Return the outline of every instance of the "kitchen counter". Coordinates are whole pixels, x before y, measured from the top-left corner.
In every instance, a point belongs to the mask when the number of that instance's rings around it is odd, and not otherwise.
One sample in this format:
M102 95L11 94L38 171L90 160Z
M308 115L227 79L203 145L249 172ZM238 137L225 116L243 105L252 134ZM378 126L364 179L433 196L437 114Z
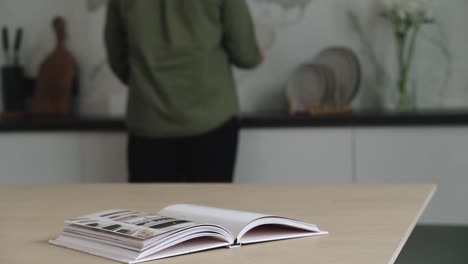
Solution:
M0 133L17 133L40 132L84 132L88 131L91 132L95 131L110 132L122 132L126 130L126 126L123 119L102 118L96 117L87 117L47 118L43 117L39 118L27 117L8 117L6 118L0 118Z
M361 112L350 114L335 115L313 116L300 115L291 117L286 114L278 113L244 114L239 118L241 127L245 129L299 128L322 127L397 127L406 126L410 127L415 126L468 126L468 111L446 111L442 112L416 112L408 113L386 112ZM122 118L88 117L50 118L40 117L3 115L0 119L0 133L33 132L84 132L89 131L122 132L126 130L125 122Z
M413 112L409 113L391 112L358 112L350 114L330 115L314 116L302 115L293 117L283 114L260 114L243 116L241 120L241 124L243 128L289 128L312 127L329 127L333 128L340 127L384 127L389 126L394 127L409 126L463 126L468 125L468 111L446 111L442 112Z

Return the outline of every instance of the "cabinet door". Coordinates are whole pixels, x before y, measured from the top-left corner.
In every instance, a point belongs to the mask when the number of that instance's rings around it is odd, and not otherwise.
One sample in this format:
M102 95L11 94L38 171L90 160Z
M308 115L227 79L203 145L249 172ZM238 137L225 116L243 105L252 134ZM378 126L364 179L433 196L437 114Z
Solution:
M125 133L83 133L81 137L81 152L83 177L83 181L87 183L125 182L127 182L127 166L126 153L127 137Z
M358 129L356 135L356 142L357 178L359 183L429 183L438 185L438 191L421 221L425 223L444 224L468 224L468 128L428 128L378 129Z
M241 132L236 173L236 182L243 183L352 183L351 135L351 130L343 129L272 129L264 130L248 129Z
M24 134L4 134L0 135L0 184L49 184L72 183L81 183L81 172L79 151L80 147L80 135L72 133L68 134L38 133L28 133Z

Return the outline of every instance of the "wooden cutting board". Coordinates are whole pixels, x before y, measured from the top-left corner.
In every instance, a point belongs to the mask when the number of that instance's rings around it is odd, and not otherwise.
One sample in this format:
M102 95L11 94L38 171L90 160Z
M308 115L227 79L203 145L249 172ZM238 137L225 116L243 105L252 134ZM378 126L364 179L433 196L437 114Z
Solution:
M56 47L47 57L41 65L38 76L35 90L35 94L32 101L32 112L40 114L63 115L70 113L71 107L71 101L73 86L73 82L76 72L76 62L72 54L65 45L67 36L65 19L61 17L56 17L53 21L53 27L57 40Z

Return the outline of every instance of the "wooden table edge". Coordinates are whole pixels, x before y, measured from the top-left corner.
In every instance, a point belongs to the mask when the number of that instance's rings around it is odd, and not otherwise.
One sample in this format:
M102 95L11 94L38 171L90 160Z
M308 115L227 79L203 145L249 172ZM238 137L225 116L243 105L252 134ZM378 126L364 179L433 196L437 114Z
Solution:
M433 198L437 190L437 185L427 185L431 187L431 190L429 194L426 198L424 202L416 216L413 220L412 224L411 225L407 230L404 236L401 241L399 246L396 250L392 258L389 262L389 264L395 264L397 260L401 253L404 247L408 241L418 222L429 205L429 204Z

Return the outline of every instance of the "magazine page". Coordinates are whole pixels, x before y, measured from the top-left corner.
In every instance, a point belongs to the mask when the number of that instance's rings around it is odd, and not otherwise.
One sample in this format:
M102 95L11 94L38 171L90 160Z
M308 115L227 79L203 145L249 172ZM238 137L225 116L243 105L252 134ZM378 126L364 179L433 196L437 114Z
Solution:
M211 223L223 226L231 232L236 239L236 244L244 244L264 242L268 241L294 238L327 234L327 232L322 231L315 225L287 218L277 216L248 212L186 204L180 204L167 207L159 212L159 214L169 217L207 223Z
M290 239L295 238L307 237L323 235L328 234L328 232L322 231L310 231L298 229L290 228L286 226L279 226L268 224L269 225L262 226L249 231L243 236L239 240L239 244L250 244L264 242L282 240Z
M148 256L142 257L139 258L135 261L130 262L130 264L134 263L138 263L155 260L177 256L182 255L189 254L201 251L224 247L228 246L228 243L222 241L210 239L205 237L206 238L195 239L184 242L157 252Z
M164 258L173 255L178 255L231 245L233 241L232 235L226 230L218 226L201 224L190 221L154 214L124 210L111 210L92 214L66 221L66 225L63 232L57 239L48 241L52 244L72 249L126 263L138 261L143 258L148 259Z
M203 206L187 204L180 204L167 207L161 210L159 214L167 217L180 219L184 219L188 221L193 221L201 223L212 224L218 225L224 227L232 233L233 237L237 237L248 224L260 218L269 217L269 215L249 212L232 210L226 209Z
M122 236L139 240L143 240L170 232L197 226L200 224L189 221L177 219L170 217L163 216L155 214L124 210L109 210L73 219L66 221L66 224L71 225L79 226L96 231L108 233Z
M313 236L327 234L328 232L320 230L316 225L281 217L271 216L258 219L252 222L245 227L237 237L239 244L247 244L271 241Z
M122 248L100 243L95 241L88 241L67 236L61 236L55 240L48 241L50 243L62 247L79 251L89 254L109 259L123 263L129 263L136 260L140 254L139 252Z
M228 246L230 242L224 241L222 237L217 238L207 236L210 235L201 233L179 238L169 243L162 244L142 252L127 249L106 244L101 243L98 241L92 241L80 239L69 236L61 236L57 239L49 242L55 245L80 251L93 255L102 257L125 263L135 263L170 257L197 252L200 251Z

